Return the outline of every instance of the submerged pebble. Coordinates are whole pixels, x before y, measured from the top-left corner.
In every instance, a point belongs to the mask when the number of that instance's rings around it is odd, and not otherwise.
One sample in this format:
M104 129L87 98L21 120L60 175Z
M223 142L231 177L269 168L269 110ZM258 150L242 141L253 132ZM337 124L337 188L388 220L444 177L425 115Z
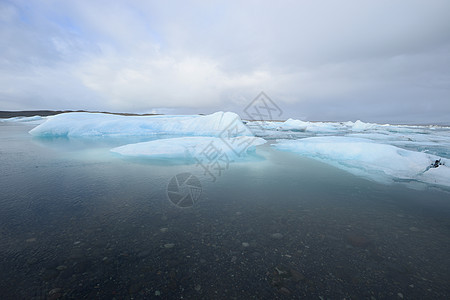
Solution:
M283 237L284 236L280 233L275 233L271 234L271 237L274 239L282 239Z
M164 244L164 248L169 249L174 247L176 245L172 243L166 243L168 244Z

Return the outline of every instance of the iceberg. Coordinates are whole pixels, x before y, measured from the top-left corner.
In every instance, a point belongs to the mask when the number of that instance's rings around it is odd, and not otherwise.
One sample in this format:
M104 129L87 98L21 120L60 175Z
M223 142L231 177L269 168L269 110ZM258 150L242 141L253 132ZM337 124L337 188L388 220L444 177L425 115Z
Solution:
M253 129L260 130L267 130L274 131L278 130L278 129L282 123L283 122L273 121L246 121L246 125Z
M307 129L308 123L300 120L292 119L290 118L281 124L280 127L281 130L298 131L304 131Z
M99 113L95 113L73 112L74 113L64 113L50 117L43 123L31 130L29 133L35 136L45 137L56 136L76 137L91 136L144 136L149 135L218 136L224 134L234 137L237 136L252 136L251 132L243 123L237 114L230 112L218 112L208 115L203 116L199 115L182 115L178 116L170 115L140 116L128 116Z
M32 125L36 122L44 122L30 131L32 135L40 137L121 137L123 144L127 144L110 150L114 153L130 157L169 158L198 157L203 149L212 144L231 157L239 158L252 152L255 146L266 142L261 137L271 140L277 139L278 143L272 145L275 149L293 152L325 162L358 175L385 182L400 181L415 181L450 186L450 134L449 127L437 126L400 125L366 123L359 120L354 122L313 122L290 119L283 122L269 121L249 121L245 124L236 113L228 112L218 112L208 115L176 115L128 116L100 113L72 112L43 118L39 116L13 118L2 120L2 122L27 122ZM252 141L244 151L229 148L230 144L241 144L245 145L244 141ZM440 158L444 164L435 168L429 167ZM148 142L133 144L128 143L146 141L156 138L160 139Z
M285 135L282 133L278 133L275 131L287 131L293 133L304 133L309 136L338 135L343 135L347 134L356 135L360 135L377 134L386 136L391 135L405 135L414 137L433 134L433 138L436 133L448 132L449 127L441 126L434 126L428 125L424 126L416 125L396 125L386 124L368 123L358 120L354 122L350 121L344 122L313 122L294 119L289 119L283 122L277 121L247 121L246 124L257 136L262 135L266 136L269 134L273 135L272 137Z
M369 139L384 144L388 144L411 151L424 152L442 157L450 158L450 134L449 127L442 126L420 125L399 125L368 123L358 120L354 122L350 121L346 122L312 122L293 119L289 119L284 122L252 121L248 121L247 125L251 130L255 136L262 137L268 140L281 139L297 139L310 137L331 136L340 136Z
M338 123L314 122L308 122L290 118L284 122L274 121L248 121L247 124L252 130L256 130L256 132L263 131L282 131L305 132L305 131L312 132L334 132L341 127Z
M320 134L326 134L333 133L333 134L339 131L342 131L343 129L342 125L340 123L328 122L306 122L308 123L307 127L307 131L310 132Z
M374 180L382 182L391 181L414 180L439 185L450 186L450 162L435 155L402 149L391 145L377 143L369 139L338 136L330 136L328 137L313 137L296 140L281 140L272 146L277 149L283 151L289 151L327 163L350 172L356 175L367 177ZM442 165L436 168L432 167L435 161L441 159Z
M41 117L43 116L35 115L37 116L25 117L13 117L4 119L0 119L0 122L5 122L22 123L22 122L26 123L30 123L34 124L43 122L44 120L45 122L46 117Z
M235 160L246 156L250 153L254 152L256 146L266 143L265 139L249 136L238 136L240 137L229 138L207 137L183 137L164 139L153 140L151 141L125 145L111 149L110 151L117 154L128 157L143 158L181 159L186 158L195 160L195 158L200 159L203 157L218 159L224 157Z
M307 126L307 123L299 120L289 119L288 120L284 122L276 121L247 121L247 125L253 128L261 130L284 131L305 131Z
M380 127L375 130L360 132L352 132L344 135L344 136L363 138L369 139L379 143L388 144L409 150L431 153L438 156L450 158L450 131L444 128L434 129L428 129L424 126L415 128L411 127L406 128L402 126L396 126L390 125L385 128Z
M365 131L369 130L374 129L378 126L380 126L380 125L373 123L366 123L359 120L358 120L354 122L348 121L350 122L346 122L343 124L347 126L351 129L350 130L359 132L360 131ZM382 124L381 126L383 126Z

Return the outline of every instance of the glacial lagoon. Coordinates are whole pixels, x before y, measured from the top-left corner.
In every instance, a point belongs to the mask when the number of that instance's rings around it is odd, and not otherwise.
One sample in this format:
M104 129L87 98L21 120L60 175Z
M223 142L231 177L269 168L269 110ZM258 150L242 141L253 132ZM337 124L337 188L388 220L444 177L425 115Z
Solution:
M394 138L377 128L366 128L361 131L350 130L336 133L330 124L314 132L282 130L271 125L248 124L249 128L268 142L255 148L246 160L232 162L213 178L197 163L191 161L126 157L110 151L116 147L154 140L161 137L130 136L74 137L35 137L28 132L41 122L1 122L0 127L0 285L2 299L38 299L63 297L69 299L252 299L401 299L444 299L450 296L450 191L445 185L395 177L379 180L332 165L326 159L277 150L274 146L278 141L333 135L370 139L404 149L449 158L448 129L421 127L412 132L391 132ZM190 205L177 206L170 195L174 182L182 185L183 173L196 178L196 192ZM422 139L411 144L411 133Z

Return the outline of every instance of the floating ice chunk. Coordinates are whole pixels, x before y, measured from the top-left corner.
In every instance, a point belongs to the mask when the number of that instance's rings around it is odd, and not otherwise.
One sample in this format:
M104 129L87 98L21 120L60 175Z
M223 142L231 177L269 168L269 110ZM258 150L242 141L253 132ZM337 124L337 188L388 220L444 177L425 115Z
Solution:
M295 152L301 155L310 157L328 163L357 175L361 175L378 181L393 180L415 180L443 185L450 186L450 172L449 163L442 159L443 164L437 168L429 168L439 157L434 155L402 149L391 145L381 144L368 139L334 136L330 137L314 137L297 140L283 140L272 146L279 150Z
M127 116L98 113L86 113L77 112L73 113L66 113L57 115L50 118L44 123L31 130L30 134L37 136L129 136L152 135L182 135L205 136L217 136L223 133L232 136L250 136L252 135L248 128L243 124L240 118L237 114L230 112L217 112L210 115L203 116L197 115L173 116Z
M288 120L284 122L276 121L249 121L248 120L247 125L251 128L262 130L285 131L305 131L307 126L308 122L304 122L299 120L289 119Z
M275 131L291 131L302 132L306 131L311 132L334 132L343 126L338 123L324 122L310 122L293 119L289 119L284 122L272 121L250 121L246 123L251 129Z
M353 122L309 122L290 119L286 123L293 126L291 128L287 127L283 130L283 122L275 122L249 121L247 125L255 135L269 140L278 139L295 139L318 136L339 136L356 137L369 139L382 144L388 144L408 150L419 152L424 152L441 157L450 158L450 132L449 127L440 126L398 125L367 123L359 121ZM297 126L307 126L305 131L294 131L288 130Z
M377 132L373 133L366 132L362 133L354 133L348 134L345 136L364 138L379 142L379 143L388 144L414 151L427 151L435 154L439 156L449 157L450 151L450 137L449 132L437 132L425 134L417 133L409 133L405 134L396 132Z
M323 134L335 133L344 130L343 126L339 123L333 122L308 122L308 123L306 131L314 133Z
M368 123L358 120L355 122L348 121L343 123L350 131L357 132L364 132L368 131L373 132L378 132L388 134L392 132L395 133L408 133L415 134L413 133L425 134L431 128L428 126L423 126L401 125L382 124L372 123Z
M173 159L182 158L196 158L200 159L206 156L214 156L214 158L219 158L223 155L226 155L226 159L235 159L243 157L250 153L255 151L255 147L266 143L265 139L249 136L239 136L241 137L228 138L224 139L216 137L184 137L165 139L161 139L145 142L125 145L111 149L110 151L128 157L155 158Z
M350 127L352 131L364 131L376 128L376 127L380 125L372 123L366 123L359 120L355 121L357 122L351 122L351 121L344 123L346 125Z
M20 116L22 117L15 117L3 119L0 119L0 122L24 122L28 123L29 122L35 124L37 124L44 121L45 119L46 118L38 115L35 116L27 117Z
M350 121L346 122L316 122L304 121L293 119L289 119L285 122L271 121L248 121L247 124L253 131L259 131L263 130L272 131L305 131L308 133L320 135L321 134L346 134L350 133L361 134L371 133L388 135L397 133L398 134L412 135L417 134L431 134L435 131L439 132L448 130L448 127L438 126L401 125L382 124L372 123L368 123L358 120L354 122Z
M308 123L300 120L292 119L290 118L281 124L279 127L281 130L300 131L304 131L307 129Z
M273 121L248 121L247 120L246 125L253 129L264 130L277 130L280 126L282 123L283 122Z

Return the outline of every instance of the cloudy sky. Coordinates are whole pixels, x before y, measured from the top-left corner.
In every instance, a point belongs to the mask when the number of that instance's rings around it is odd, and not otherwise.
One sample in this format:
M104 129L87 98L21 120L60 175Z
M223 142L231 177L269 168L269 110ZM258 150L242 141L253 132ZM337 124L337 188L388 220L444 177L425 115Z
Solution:
M61 109L81 109L138 112L186 113L206 113L222 110L241 112L260 91L264 91L283 111L282 119L292 117L307 120L357 120L399 123L450 122L450 0L427 0L269 1L58 1L0 0L0 110Z

